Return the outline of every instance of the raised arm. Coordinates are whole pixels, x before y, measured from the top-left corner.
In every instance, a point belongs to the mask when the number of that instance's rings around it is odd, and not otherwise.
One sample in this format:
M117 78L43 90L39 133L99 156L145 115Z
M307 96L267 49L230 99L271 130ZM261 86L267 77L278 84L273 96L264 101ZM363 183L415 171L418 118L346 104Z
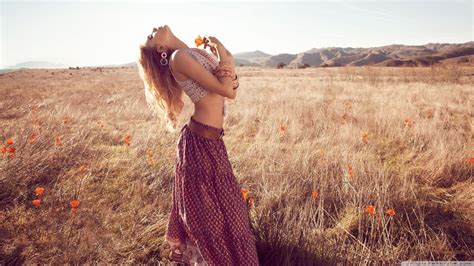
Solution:
M194 81L207 90L211 91L227 98L234 99L236 94L233 88L233 83L231 77L216 77L197 61L197 60L187 53L182 51L179 51L174 54L173 59L173 69L182 73Z

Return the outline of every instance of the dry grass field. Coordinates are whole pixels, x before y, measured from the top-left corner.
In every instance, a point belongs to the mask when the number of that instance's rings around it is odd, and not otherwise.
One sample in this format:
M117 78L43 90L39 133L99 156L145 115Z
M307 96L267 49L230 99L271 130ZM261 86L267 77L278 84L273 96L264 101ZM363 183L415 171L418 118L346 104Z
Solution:
M311 265L341 263L399 263L405 260L474 260L474 85L474 68L454 66L420 68L391 68L361 67L286 69L237 68L240 84L236 100L229 100L224 139L235 174L242 188L250 190L247 198L253 231L257 237L257 247L261 265ZM169 263L164 237L170 207L177 135L164 130L164 124L147 107L143 86L135 68L105 68L101 69L70 69L24 70L0 75L0 243L0 264L29 263ZM179 118L178 131L193 112L192 102L184 95L185 109ZM72 208L70 200L79 201L77 208Z

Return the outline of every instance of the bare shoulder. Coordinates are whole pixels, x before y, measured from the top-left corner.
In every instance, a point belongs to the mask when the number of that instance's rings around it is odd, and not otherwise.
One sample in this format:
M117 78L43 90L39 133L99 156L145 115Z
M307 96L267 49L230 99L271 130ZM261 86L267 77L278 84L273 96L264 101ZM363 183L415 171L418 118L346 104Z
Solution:
M182 58L183 51L181 50L176 50L178 51L173 52L169 60L169 63L172 68L174 72L179 72L179 65L177 63L178 59L179 61L181 57Z

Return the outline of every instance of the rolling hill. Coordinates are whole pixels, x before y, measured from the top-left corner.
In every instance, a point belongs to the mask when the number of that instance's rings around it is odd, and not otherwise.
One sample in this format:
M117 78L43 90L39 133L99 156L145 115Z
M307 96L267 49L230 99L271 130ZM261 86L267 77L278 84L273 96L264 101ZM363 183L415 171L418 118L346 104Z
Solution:
M351 47L336 47L314 48L297 54L283 53L272 55L259 50L252 51L233 54L236 66L251 66L269 68L274 68L281 64L286 68L313 67L363 66L371 65L376 66L401 67L404 66L427 66L439 64L457 64L474 66L474 42L469 42L460 44L440 43L430 43L423 45L410 45L394 44L385 46L364 48L362 47L355 48ZM68 68L68 66L42 61L29 61L12 66L2 70L0 72L8 72L23 68ZM136 61L118 65L109 65L87 66L85 67L129 67L136 68Z

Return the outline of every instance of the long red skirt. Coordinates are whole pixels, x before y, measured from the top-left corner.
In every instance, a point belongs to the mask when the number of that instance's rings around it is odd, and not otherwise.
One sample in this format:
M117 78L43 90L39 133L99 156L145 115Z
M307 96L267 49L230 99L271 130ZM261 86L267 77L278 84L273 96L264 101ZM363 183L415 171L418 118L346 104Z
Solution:
M205 265L259 265L256 249L255 238L250 228L248 210L239 185L234 175L223 139L215 140L201 136L190 130L185 123L181 130L177 144L177 152L176 171L172 196L172 206L167 227L166 240L172 251L182 256L182 261ZM212 130L219 132L223 130L197 121L192 117L190 118L196 122Z

